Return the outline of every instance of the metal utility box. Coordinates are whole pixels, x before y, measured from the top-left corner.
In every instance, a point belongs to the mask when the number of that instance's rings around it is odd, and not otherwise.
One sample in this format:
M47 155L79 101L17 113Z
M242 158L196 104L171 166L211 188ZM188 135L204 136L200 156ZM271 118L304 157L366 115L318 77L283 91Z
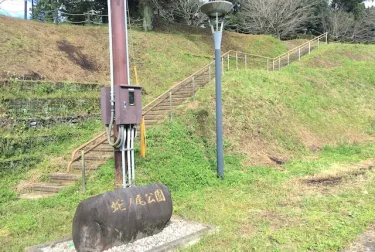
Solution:
M142 105L141 88L140 86L126 85L115 85L114 89L115 95L115 119L117 125L134 124L140 124L142 120Z
M101 102L101 112L102 122L104 125L108 125L110 124L111 112L111 88L109 87L104 87L102 88L101 89L101 96L100 94Z

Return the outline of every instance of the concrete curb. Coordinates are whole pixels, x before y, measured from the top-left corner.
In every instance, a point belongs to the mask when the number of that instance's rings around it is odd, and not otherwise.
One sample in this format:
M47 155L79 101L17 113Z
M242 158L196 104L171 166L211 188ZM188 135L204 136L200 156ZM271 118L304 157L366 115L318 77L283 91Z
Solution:
M172 251L190 246L195 244L206 234L210 234L218 230L213 227L214 226L206 226L206 227L196 232L186 236L162 245L157 247L155 247L147 251L148 252L163 252ZM30 247L25 248L24 252L41 252L43 248L72 240L72 239L71 235L70 237L66 237L61 239L37 245ZM183 218L177 217L177 218L177 219L181 219L185 220ZM176 218L176 217L172 217L172 218Z
M184 237L180 238L176 240L160 246L151 249L145 252L163 252L172 251L190 246L195 244L199 242L203 235L207 233L211 233L215 231L216 230L212 227L210 226Z

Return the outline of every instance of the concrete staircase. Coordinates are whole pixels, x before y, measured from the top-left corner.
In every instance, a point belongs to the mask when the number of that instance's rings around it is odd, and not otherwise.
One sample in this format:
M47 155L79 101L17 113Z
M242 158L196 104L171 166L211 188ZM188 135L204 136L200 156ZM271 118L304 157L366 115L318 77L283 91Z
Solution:
M44 182L32 183L25 186L22 190L21 198L28 199L34 199L52 196L64 189L64 188L73 184L81 179L82 169L82 162L81 151L85 151L84 160L85 158L85 168L86 172L98 169L105 161L113 157L113 148L108 145L107 142L106 135L102 133L91 141L79 147L73 152L71 161L68 163L67 172L52 173L48 175L48 180ZM172 110L194 95L195 91L200 88L209 83L212 78L209 73L209 67L204 71L200 71L199 74L195 74L193 78L187 79L175 86L143 108L144 113L145 123L147 128L166 119Z
M23 190L22 198L32 199L51 196L57 193L81 179L82 159L81 152L85 151L85 168L87 172L98 169L105 161L113 157L113 149L108 145L105 132L77 148L72 154L71 160L67 166L67 172L53 173L48 175L48 181L39 183L33 183L25 186ZM212 62L177 84L145 106L143 109L143 113L145 120L146 128L163 121L173 114L173 110L188 99L194 97L196 90L208 84L214 79L215 67L214 61ZM222 55L223 69L223 76L226 70L235 70L251 68L258 68L270 71L275 71L283 67L287 66L293 61L300 60L301 56L308 54L315 48L320 47L320 39L326 38L327 34L324 34L280 56L274 58L270 58L238 52L230 51ZM256 65L251 65L250 62L256 62Z

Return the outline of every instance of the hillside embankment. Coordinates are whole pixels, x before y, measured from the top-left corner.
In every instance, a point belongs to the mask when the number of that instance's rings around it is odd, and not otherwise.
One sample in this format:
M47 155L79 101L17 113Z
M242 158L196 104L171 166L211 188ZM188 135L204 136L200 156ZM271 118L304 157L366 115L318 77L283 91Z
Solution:
M42 78L46 80L55 82L60 81L109 84L110 77L108 33L108 26L86 26L58 25L16 19L0 15L0 75L0 79L12 76L31 78ZM185 78L206 64L213 60L213 44L211 31L207 29L192 28L186 26L176 27L172 25L168 27L161 27L155 31L146 33L135 29L129 30L129 53L131 69L136 66L138 71L139 81L143 88L146 96L155 97L165 91L176 82ZM236 50L264 56L276 56L286 51L287 47L278 40L269 36L255 35L246 35L228 32L223 37L223 52L230 50ZM134 74L132 70L131 77L134 84Z
M172 121L166 120L147 132L147 157L136 161L138 185L160 182L168 186L173 195L174 213L185 218L217 226L219 231L207 237L186 251L336 251L343 248L374 222L375 196L374 159L375 114L373 94L375 90L375 46L331 44L313 52L301 61L275 72L261 70L225 71L223 86L225 169L224 181L216 179L215 122L215 92L212 84L198 91L194 97L174 112ZM80 193L80 182L65 189L55 196L34 201L19 200L15 188L20 181L58 170L57 165L76 147L78 138L87 140L102 127L97 119L90 121L33 130L16 127L4 137L12 140L24 136L35 148L27 148L20 154L32 167L23 166L0 173L0 251L21 251L26 247L66 236L71 233L71 223L77 204L83 199L114 189L113 159L88 176L86 194ZM56 26L0 17L1 44L7 51L0 50L0 56L8 55L5 63L0 63L0 70L21 76L33 72L52 80L67 80L102 82L108 81L108 59L102 57L108 45L97 43L107 38L106 27L86 27ZM170 30L148 33L132 31L141 78L149 95L154 96L168 88L170 84L210 61L212 45L211 35L193 30L183 34ZM286 48L278 41L266 36L253 36L226 34L225 50L233 49L271 56L276 56ZM78 86L67 84L55 89L45 84L35 93L46 98L77 98ZM73 53L75 59L90 59L98 69L94 70L84 69L63 50L71 45L81 51ZM41 159L36 165L27 161L30 153ZM34 57L20 58L19 54L25 51ZM94 96L95 90L88 88L87 97ZM19 89L8 87L14 97ZM65 114L69 108L56 106ZM3 155L15 155L10 150Z
M228 149L246 156L250 165L266 165L283 163L290 158L312 152L319 152L325 145L334 145L373 142L375 134L375 116L373 95L375 90L375 74L373 70L375 65L375 46L330 44L305 57L301 62L296 62L280 71L272 72L257 70L230 72L224 77L223 94L224 130L225 138L228 142ZM214 129L214 86L210 86L198 92L195 102L187 104L181 111L181 116L187 113L186 124L197 134L211 143L215 142Z

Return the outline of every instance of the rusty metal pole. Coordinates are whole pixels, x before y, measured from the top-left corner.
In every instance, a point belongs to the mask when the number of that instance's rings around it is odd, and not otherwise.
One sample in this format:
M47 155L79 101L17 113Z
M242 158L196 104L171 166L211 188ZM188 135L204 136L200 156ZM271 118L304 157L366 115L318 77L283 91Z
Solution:
M128 71L127 38L126 19L125 0L108 0L110 6L109 13L110 11L110 16L109 20L110 24L109 29L111 29L110 33L112 42L112 55L111 59L113 67L113 71L112 75L113 81L113 85L128 84L128 78L129 80ZM117 188L121 188L123 183L122 178L122 158L121 151L115 149L114 153L115 163L115 184ZM114 126L115 137L117 140L118 134L118 127L116 122ZM128 169L127 163L125 160L126 168L126 173Z

